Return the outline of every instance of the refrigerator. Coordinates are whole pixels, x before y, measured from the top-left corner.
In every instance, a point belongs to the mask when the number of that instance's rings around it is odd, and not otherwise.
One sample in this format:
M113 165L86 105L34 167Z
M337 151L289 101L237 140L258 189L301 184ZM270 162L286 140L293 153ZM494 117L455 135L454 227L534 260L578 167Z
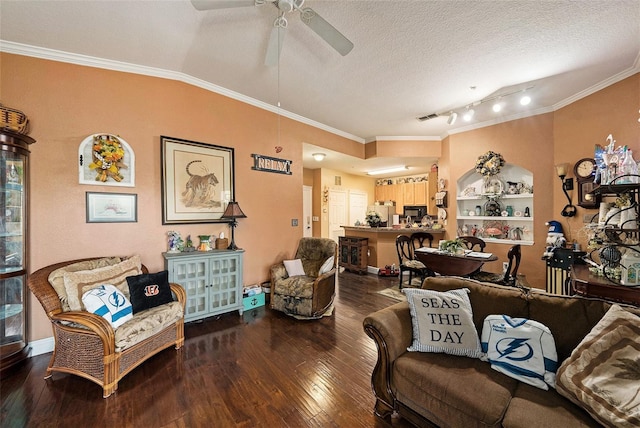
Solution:
M372 211L377 212L380 217L382 222L386 222L385 226L391 227L393 223L393 217L396 213L395 208L395 202L385 202L384 205L377 205L379 204L369 206L367 212Z

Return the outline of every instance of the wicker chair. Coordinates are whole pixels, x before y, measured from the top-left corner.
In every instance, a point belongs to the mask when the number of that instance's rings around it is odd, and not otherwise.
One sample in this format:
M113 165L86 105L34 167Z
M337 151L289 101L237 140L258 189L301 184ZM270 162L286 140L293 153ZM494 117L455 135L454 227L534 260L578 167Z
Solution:
M69 265L95 259L80 259L51 265L38 270L29 276L28 283L29 288L40 302L52 324L55 347L44 379L50 378L55 371L78 375L96 383L103 387L103 397L106 398L118 389L118 381L132 370L157 353L171 346L180 349L184 343L184 320L183 316L160 331L126 348L120 350L116 349L116 334L110 323L102 317L86 311L65 311L59 296L49 280L50 274L54 271ZM170 284L172 293L184 312L186 297L185 289L176 284ZM143 273L148 273L146 267L142 266Z

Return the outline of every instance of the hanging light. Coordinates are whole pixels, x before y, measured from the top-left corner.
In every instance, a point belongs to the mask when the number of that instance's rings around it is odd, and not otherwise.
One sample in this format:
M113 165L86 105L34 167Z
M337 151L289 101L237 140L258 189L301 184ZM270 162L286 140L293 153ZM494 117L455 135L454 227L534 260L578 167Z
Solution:
M453 125L457 119L457 113L453 112L450 112L447 122L449 125Z
M315 153L311 155L315 160L319 162L323 160L326 156L326 154L322 153Z

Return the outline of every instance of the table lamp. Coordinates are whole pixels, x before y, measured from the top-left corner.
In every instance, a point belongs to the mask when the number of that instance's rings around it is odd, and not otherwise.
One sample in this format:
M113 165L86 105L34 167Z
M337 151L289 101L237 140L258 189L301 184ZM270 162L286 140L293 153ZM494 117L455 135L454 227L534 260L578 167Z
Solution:
M230 219L231 231L231 243L227 249L232 250L236 250L240 249L236 246L234 239L234 230L237 225L237 218L244 218L248 217L243 213L238 203L234 201L230 201L227 206L221 218L226 219Z

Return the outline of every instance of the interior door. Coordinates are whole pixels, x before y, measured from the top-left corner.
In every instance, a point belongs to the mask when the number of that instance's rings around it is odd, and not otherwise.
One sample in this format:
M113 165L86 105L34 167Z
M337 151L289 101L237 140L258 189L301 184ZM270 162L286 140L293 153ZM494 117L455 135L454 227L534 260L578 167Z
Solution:
M303 237L313 237L312 222L312 186L303 186L303 217L302 221L303 229Z
M348 225L352 226L355 225L356 221L360 221L360 223L364 223L366 218L366 211L368 204L367 193L356 190L350 190L349 195L349 221Z
M347 225L347 192L343 190L329 190L329 200L328 204L329 212L329 238L338 242L339 237L345 235L345 230L340 226Z

